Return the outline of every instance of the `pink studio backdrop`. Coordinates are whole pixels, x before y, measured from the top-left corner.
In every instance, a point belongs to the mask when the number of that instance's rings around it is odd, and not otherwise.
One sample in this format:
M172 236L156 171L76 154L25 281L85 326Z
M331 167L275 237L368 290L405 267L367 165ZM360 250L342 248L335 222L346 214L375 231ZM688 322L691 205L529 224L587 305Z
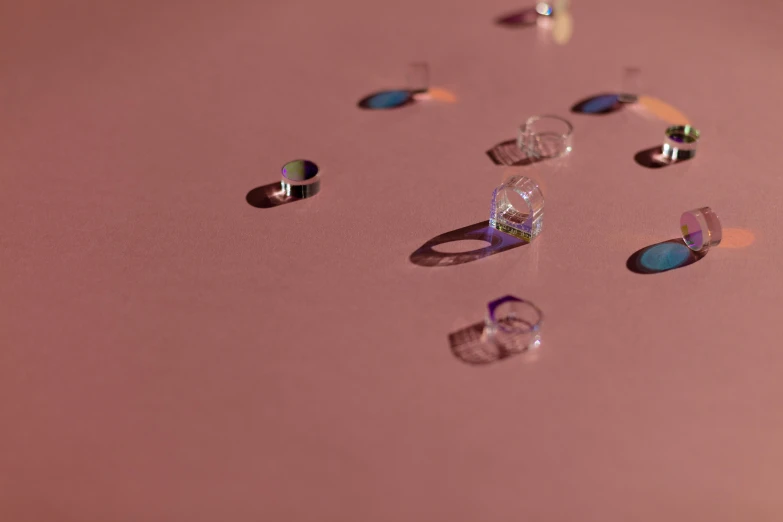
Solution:
M448 3L431 0L366 1L5 2L0 7L0 102L0 521L374 521L779 521L783 516L783 341L780 218L783 67L782 3L573 0L574 33L568 45L556 45L545 28L506 29L492 23L497 16L525 6L502 0ZM428 268L410 263L409 255L430 238L488 219L490 192L513 172L537 178L546 196L544 233L537 242L464 265ZM624 66L640 67L642 91L680 109L703 133L697 157L689 162L651 171L634 163L635 152L660 143L665 125L626 110L603 116L570 113L570 106L587 95L619 89ZM450 351L448 334L482 320L486 301L511 293L534 301L546 314L543 345L535 362L520 355L481 366L465 364ZM625 268L628 257L640 248L677 237L681 211L709 204L743 241L729 241L690 266L655 275L638 275ZM540 165L502 168L491 163L484 151L509 138L528 115L546 113L565 115L575 126L573 153L559 172ZM301 156L322 167L323 191L314 198L265 210L246 204L249 190L277 181L281 164ZM429 61L432 84L453 93L456 101L422 103L392 111L362 111L355 103L370 92L403 84L407 62Z

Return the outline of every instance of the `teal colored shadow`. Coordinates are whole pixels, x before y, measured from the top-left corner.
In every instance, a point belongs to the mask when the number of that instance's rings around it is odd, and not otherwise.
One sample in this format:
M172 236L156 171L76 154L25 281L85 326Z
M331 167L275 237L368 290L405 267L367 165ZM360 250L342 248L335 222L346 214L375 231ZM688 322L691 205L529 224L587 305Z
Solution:
M687 266L700 260L704 256L695 253L687 247L682 239L674 239L645 247L639 250L630 256L627 262L627 268L634 273L643 274L655 274Z

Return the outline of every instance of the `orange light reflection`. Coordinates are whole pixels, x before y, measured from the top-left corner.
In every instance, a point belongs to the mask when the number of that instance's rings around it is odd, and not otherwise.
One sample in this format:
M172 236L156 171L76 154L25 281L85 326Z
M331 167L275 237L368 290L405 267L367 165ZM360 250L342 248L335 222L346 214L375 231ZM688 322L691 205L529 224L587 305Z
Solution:
M647 96L639 96L638 101L638 106L641 107L644 113L651 115L666 122L671 125L679 125L690 124L689 120L684 114L674 107L659 99Z
M722 239L718 247L721 247L733 249L744 248L749 246L755 242L755 235L751 230L739 228L726 228L722 230Z
M449 91L445 89L437 87L431 87L427 92L422 94L426 95L426 98L422 97L422 99L426 99L431 100L448 103L456 103L457 99L456 95Z

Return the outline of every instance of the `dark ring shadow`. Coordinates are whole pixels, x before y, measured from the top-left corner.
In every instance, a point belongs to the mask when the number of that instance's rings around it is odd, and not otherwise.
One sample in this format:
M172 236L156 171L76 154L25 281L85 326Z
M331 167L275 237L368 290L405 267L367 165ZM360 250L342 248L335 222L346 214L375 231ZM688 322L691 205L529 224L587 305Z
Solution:
M638 274L656 274L683 267L693 264L703 258L705 254L698 254L689 249L682 239L672 239L663 242L645 247L637 251L628 258L626 265L629 270Z
M499 143L489 150L486 153L494 164L508 166L526 166L542 160L539 158L532 158L526 155L517 145L517 140L510 139Z
M390 110L404 107L414 102L413 92L408 90L400 89L378 91L370 94L358 101L356 106L365 110Z
M606 115L621 110L624 104L619 100L619 95L610 93L604 93L592 96L579 101L571 107L571 112L576 113L583 114Z
M495 24L503 27L515 29L514 28L528 27L536 25L538 20L539 14L534 7L525 9L506 14L495 19Z
M484 365L503 360L523 353L526 362L534 362L538 357L540 350L528 350L526 346L518 345L507 346L488 341L483 338L484 322L479 322L449 334L449 343L452 354L462 362L472 365Z
M246 196L247 203L256 208L271 208L301 200L307 198L301 198L293 196L286 196L281 186L281 182L277 182L255 188L248 192Z
M528 244L528 242L511 235L499 231L490 226L489 220L441 234L429 240L410 255L411 263L425 267L449 266L467 263L493 255ZM463 252L451 253L436 251L434 247L447 243L465 240L475 240L484 241L490 244L486 247Z
M661 145L642 150L636 153L633 160L638 164L646 168L655 169L661 168L680 163L690 160L693 157L685 158L680 158L673 160L666 159L663 153L663 146Z

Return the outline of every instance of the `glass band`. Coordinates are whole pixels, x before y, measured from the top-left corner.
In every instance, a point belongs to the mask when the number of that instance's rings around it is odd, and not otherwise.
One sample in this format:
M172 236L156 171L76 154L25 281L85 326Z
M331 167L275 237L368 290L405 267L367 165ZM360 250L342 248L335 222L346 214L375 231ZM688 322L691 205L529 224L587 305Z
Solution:
M665 132L665 140L662 150L664 158L669 161L688 159L693 157L696 153L697 144L700 137L700 132L690 125L675 125L667 128Z
M681 233L686 246L695 252L702 253L706 253L710 248L718 245L722 238L722 226L719 218L710 207L704 207L692 210L685 212L681 215L680 221Z
M295 160L285 164L281 170L281 187L285 195L298 198L305 198L315 196L320 190L320 172L318 166L314 163L308 160Z

